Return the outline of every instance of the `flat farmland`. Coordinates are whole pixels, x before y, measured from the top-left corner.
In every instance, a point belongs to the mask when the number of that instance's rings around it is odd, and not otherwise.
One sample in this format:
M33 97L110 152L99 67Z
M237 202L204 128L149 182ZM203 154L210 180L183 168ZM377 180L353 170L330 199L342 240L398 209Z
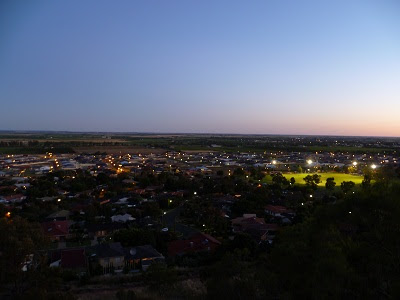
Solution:
M100 146L95 145L93 146L73 147L73 150L77 153L92 153L99 152L103 153L104 152L108 154L139 154L137 153L146 154L159 154L164 152L167 151L166 149L156 148L137 147L131 146L126 146L98 145Z

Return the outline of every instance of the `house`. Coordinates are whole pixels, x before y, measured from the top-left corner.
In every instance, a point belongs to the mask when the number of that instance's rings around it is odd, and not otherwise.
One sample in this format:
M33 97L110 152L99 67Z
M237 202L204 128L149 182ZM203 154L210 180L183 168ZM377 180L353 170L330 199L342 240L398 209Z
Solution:
M117 243L104 244L100 244L92 248L91 250L93 253L91 257L96 259L97 263L103 268L103 274L109 273L114 271L115 272L122 272L125 265L125 253L124 249L118 241Z
M115 201L115 204L124 205L128 204L128 202L129 198L127 197L122 197L124 198L120 198L116 203Z
M232 227L234 232L242 232L250 235L255 241L259 243L267 241L271 243L275 236L279 228L278 224L266 224L264 218L257 218L255 214L244 214L243 216L232 220Z
M27 197L22 194L13 194L15 195L2 196L0 197L3 201L1 202L12 203L19 203L26 199L26 198Z
M115 222L111 223L104 223L100 224L94 223L96 224L90 224L87 226L87 230L89 234L90 237L93 238L104 237L109 235L116 231L117 231L125 227L125 225L121 223Z
M125 223L130 221L134 221L136 219L132 217L133 216L129 214L125 214L123 215L115 215L111 217L112 222L116 222Z
M266 214L276 217L282 217L293 216L296 214L291 210L289 209L284 206L274 205L267 205L265 208L265 209Z
M16 177L12 177L11 180L18 184L22 183L26 183L28 180L28 178L26 177L14 176Z
M54 220L55 221L61 221L68 220L70 215L70 212L67 210L62 210L51 214L46 217L46 220L50 221Z
M61 253L60 266L65 269L72 269L77 271L86 272L87 270L87 261L84 249L67 249L69 250L65 250L61 251Z
M64 241L70 237L69 228L69 221L65 220L61 221L53 221L45 222L41 223L41 226L44 232L51 240L56 241Z
M258 218L257 219L256 214L244 214L243 217L239 217L231 220L233 231L236 232L243 232L245 229L255 225L265 225L265 220L262 218Z
M179 240L173 241L168 244L168 255L171 257L180 256L191 253L204 252L212 252L222 244L213 237L207 234L199 232L193 235L189 239L183 240Z
M18 183L14 184L15 187L23 189L28 189L26 188L30 187L30 183Z
M155 193L157 191L162 190L163 186L149 186L145 188L145 192L148 193Z
M145 245L129 248L124 248L125 252L125 266L131 269L136 269L140 266L142 270L146 271L151 264L155 262L164 262L165 259L164 256L155 249L150 245Z
M85 214L85 211L88 209L89 205L88 203L84 204L86 203L79 203L81 204L76 204L71 207L71 210L72 214Z
M142 228L146 228L155 227L159 225L159 221L158 221L154 219L149 216L145 216L145 217L137 219L136 222L137 225Z
M48 202L53 201L57 198L56 197L50 196L44 196L46 197L38 198L37 199L43 202Z
M136 189L135 190L134 188L133 193L140 195L145 194L146 190L145 189L138 188Z
M270 224L266 224L255 226L251 226L245 229L243 232L249 234L256 242L260 243L265 242L272 243L275 237L277 232L279 229L279 225L277 224L272 223Z

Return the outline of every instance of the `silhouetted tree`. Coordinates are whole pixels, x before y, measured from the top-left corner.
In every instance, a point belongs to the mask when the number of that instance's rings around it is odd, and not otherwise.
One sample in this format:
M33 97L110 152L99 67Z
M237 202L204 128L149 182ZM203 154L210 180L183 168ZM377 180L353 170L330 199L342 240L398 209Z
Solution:
M343 181L341 184L341 188L342 190L345 194L349 192L355 187L355 183L352 181Z
M334 181L334 177L329 177L331 178L327 178L326 183L325 185L326 189L331 191L334 190L335 186L336 186L336 182Z
M306 186L312 188L312 189L316 189L318 185L321 181L321 175L315 174L311 175L308 175L302 179L306 182Z

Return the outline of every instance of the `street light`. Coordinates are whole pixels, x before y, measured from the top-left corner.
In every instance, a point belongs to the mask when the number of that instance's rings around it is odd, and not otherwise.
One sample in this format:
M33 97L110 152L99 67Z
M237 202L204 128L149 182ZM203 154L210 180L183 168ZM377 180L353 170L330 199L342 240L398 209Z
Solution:
M358 163L355 161L351 164L353 164L353 166L357 166Z
M372 164L371 167L372 169L376 169L378 167L374 164Z
M314 162L310 159L308 159L307 162L308 165L310 165Z

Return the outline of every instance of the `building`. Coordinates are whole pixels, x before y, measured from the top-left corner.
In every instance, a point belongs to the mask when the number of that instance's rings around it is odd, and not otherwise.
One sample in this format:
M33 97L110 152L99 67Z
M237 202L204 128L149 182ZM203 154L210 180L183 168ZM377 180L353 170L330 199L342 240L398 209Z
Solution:
M188 239L184 240L178 240L168 243L168 255L171 257L177 256L181 256L186 254L202 252L212 252L216 250L221 244L218 240L211 236L207 234L199 232L193 235Z
M70 237L71 236L69 232L69 225L70 227L69 221L66 220L62 221L52 221L40 223L44 232L51 240L56 241L64 241Z
M165 260L164 256L155 249L150 245L145 245L129 248L125 248L125 266L129 269L137 269L141 268L145 272L151 264L155 262L164 262Z

